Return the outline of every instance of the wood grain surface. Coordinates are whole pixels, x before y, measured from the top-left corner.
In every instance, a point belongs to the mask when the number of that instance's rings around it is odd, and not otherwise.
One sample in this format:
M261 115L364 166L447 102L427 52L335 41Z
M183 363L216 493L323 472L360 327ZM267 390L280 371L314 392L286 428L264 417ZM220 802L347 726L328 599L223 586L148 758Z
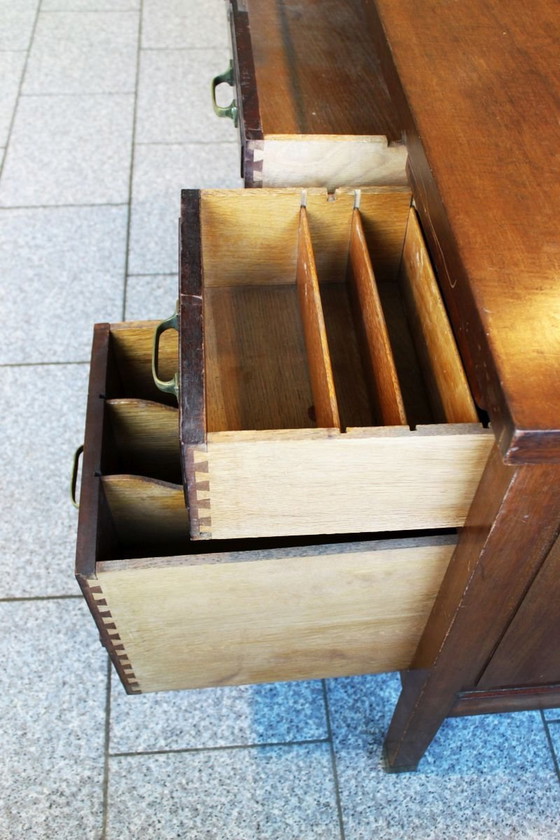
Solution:
M141 692L370 673L407 667L453 550L453 537L380 542L356 542L338 546L324 545L278 550L234 552L98 564L98 579L106 605Z
M355 319L358 324L367 375L373 402L380 425L406 425L406 414L385 318L365 237L360 211L356 208L352 214L351 230L349 244L348 280L354 305Z
M560 205L559 121L560 77L557 36L560 29L560 4L554 0L509 0L477 0L443 3L438 0L364 0L371 13L371 38L380 30L389 47L382 61L393 98L399 109L400 127L406 130L409 159L420 216L425 227L464 355L471 357L471 368L504 455L512 462L560 461L560 251L557 222Z
M453 423L476 422L478 418L452 332L415 211L411 210L404 243L399 282L405 301L410 330L428 389L433 415L437 421Z
M557 467L541 465L515 467L504 464L498 449L494 447L430 617L409 670L403 676L403 689L388 732L385 746L388 765L395 770L413 770L446 716L453 714L456 698L461 692L475 689L508 625L512 621L556 540L560 511L560 487ZM525 631L535 639L540 629L525 624Z
M314 134L325 135L384 135L390 140L400 141L400 134L388 94L379 73L379 67L372 49L364 14L360 3L348 0L248 0L244 5L247 10L263 134L282 135Z
M318 427L340 429L340 420L334 383L333 374L313 248L310 234L306 208L302 207L300 211L298 239L298 258L296 276L298 296L307 352L307 365L312 386L313 400L313 413Z
M206 451L197 454L203 460L208 487L205 497L212 528L207 535L215 539L227 538L320 533L346 533L457 527L463 525L493 440L492 434L478 426L462 425L433 425L411 432L406 427L348 430L344 433L320 429L252 432L209 433Z

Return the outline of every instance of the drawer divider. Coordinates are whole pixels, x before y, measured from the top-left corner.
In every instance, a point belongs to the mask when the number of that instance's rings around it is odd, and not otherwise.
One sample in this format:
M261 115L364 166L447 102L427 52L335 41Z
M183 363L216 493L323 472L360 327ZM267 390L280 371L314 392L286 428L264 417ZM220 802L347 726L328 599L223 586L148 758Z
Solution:
M436 421L448 423L478 423L478 417L455 341L414 208L410 212L404 244L399 280L417 355L420 362L430 404Z
M314 401L315 417L318 426L324 428L340 428L340 419L335 389L333 372L327 338L318 279L306 208L302 206L300 213L298 236L298 253L296 274L301 315L303 323L312 392Z
M182 486L142 476L113 474L101 476L101 481L105 498L108 504L118 538L123 545L143 546L144 550L161 553L163 544L173 545L187 542L189 530L188 512L185 506Z
M354 208L352 216L348 269L348 280L358 334L362 348L362 355L366 377L373 406L382 424L391 426L407 424L407 418L386 322L368 249L359 210Z

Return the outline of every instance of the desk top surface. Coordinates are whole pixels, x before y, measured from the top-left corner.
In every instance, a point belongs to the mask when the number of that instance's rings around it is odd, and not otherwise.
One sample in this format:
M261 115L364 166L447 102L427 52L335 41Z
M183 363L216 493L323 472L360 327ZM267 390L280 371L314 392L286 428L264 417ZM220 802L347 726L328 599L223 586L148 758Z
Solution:
M558 44L560 5L557 0L392 0L364 0L374 5L385 41L389 45L388 64L396 74L401 104L409 116L404 120L413 179L418 186L424 219L445 267L444 292L471 345L478 385L504 454L511 462L560 461L560 54Z

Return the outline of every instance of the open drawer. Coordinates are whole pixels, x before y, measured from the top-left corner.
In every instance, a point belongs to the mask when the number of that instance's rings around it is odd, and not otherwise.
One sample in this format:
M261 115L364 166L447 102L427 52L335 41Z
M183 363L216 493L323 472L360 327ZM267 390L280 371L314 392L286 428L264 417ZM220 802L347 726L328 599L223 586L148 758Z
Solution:
M233 118L240 130L244 182L246 187L322 186L332 190L338 186L405 184L406 148L401 142L401 129L382 74L381 64L372 44L369 22L364 8L354 0L257 0L231 0L229 10L233 60L229 70L214 79L213 88L226 81L234 88L233 101L226 107L215 106L218 115Z
M490 431L480 425L408 192L404 187L355 190L339 190L332 196L321 190L184 191L182 201L180 298L179 302L181 447L192 538L212 539L311 534L374 532L461 527L494 439Z
M153 390L150 366L151 344L155 323L97 324L94 335L80 501L76 574L107 649L129 693L356 674L402 669L410 663L454 547L455 535L426 536L404 539L329 540L322 538L192 543L188 536L188 517L179 480L178 412ZM160 358L163 373L176 367L176 334L164 335Z

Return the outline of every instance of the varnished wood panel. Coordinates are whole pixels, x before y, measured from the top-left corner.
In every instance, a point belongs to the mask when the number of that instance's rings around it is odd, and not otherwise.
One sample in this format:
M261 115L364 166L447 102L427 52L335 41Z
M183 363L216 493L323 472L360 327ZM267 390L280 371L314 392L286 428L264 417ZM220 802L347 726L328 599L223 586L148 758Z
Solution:
M478 690L511 686L537 686L560 682L560 539L557 539L500 644L477 685Z
M385 747L388 764L394 770L414 769L445 717L451 714L458 694L475 688L508 624L512 621L525 595L554 542L560 514L560 485L557 466L512 467L504 464L498 450L494 447L430 617L409 670L403 676L403 689L387 735Z
M419 210L436 260L442 268L443 288L461 337L463 352L472 356L472 367L504 455L513 463L560 460L560 257L558 246L558 208L560 204L560 179L555 175L560 126L557 118L560 81L557 34L560 28L560 7L556 0L513 1L477 0L467 3L443 3L433 0L410 3L403 0L365 0L373 11L372 28L381 28L389 46L387 86L393 91L401 88L401 127L405 129Z
M401 140L387 91L379 74L376 58L372 51L362 4L347 0L248 0L243 5L247 10L263 134L282 135L314 134L371 135L384 135L390 140Z

